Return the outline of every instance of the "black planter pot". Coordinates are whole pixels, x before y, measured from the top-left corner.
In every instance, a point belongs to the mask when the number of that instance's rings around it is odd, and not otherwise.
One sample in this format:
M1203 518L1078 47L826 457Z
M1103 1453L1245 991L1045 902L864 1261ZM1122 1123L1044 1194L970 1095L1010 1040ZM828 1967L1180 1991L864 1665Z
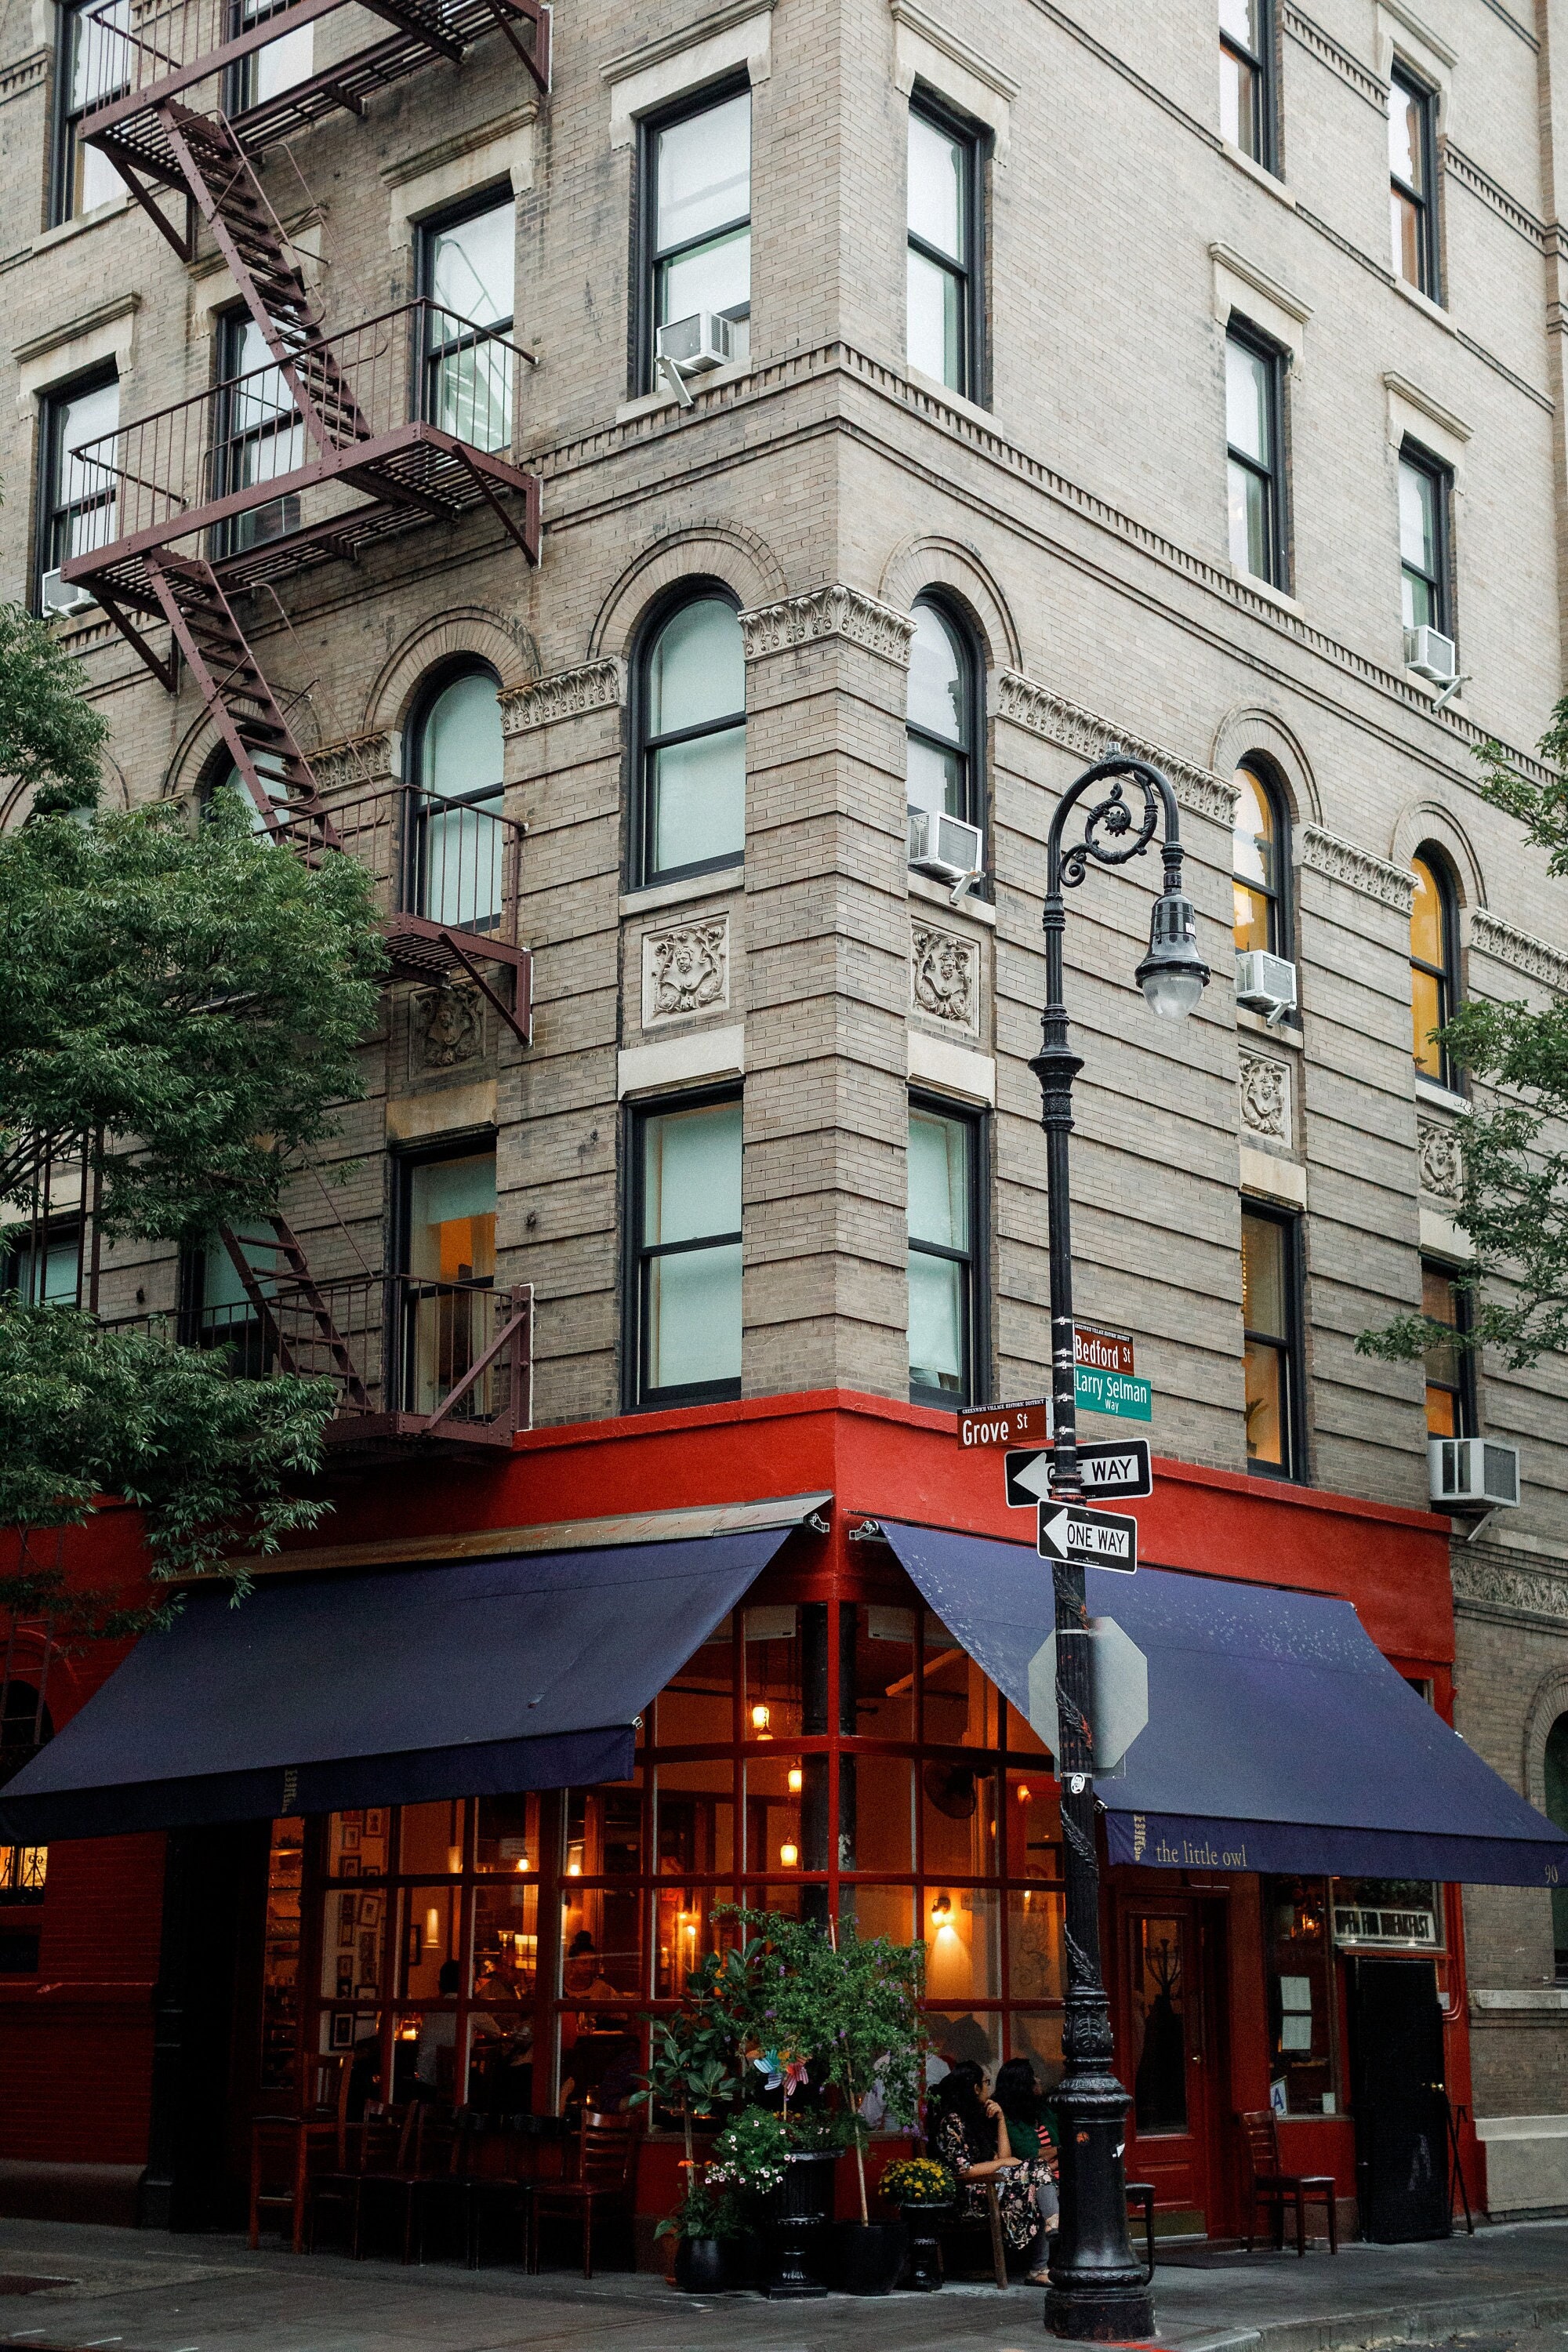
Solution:
M785 2179L770 2196L762 2291L771 2299L819 2298L827 2293L826 2271L829 2253L829 2230L837 2157L796 2152L784 2158Z
M901 2283L911 2291L925 2292L939 2290L943 2283L943 2270L939 2231L951 2214L951 2204L910 2205L900 2208L900 2216L909 2239L909 2260Z
M837 2281L842 2292L860 2295L883 2295L889 2293L898 2281L907 2255L908 2242L905 2230L900 2221L863 2223L856 2220L838 2223L835 2232L837 2258Z
M704 2294L725 2292L738 2284L737 2269L738 2248L732 2239L681 2239L678 2242L674 2264L674 2275L676 2285L687 2293Z

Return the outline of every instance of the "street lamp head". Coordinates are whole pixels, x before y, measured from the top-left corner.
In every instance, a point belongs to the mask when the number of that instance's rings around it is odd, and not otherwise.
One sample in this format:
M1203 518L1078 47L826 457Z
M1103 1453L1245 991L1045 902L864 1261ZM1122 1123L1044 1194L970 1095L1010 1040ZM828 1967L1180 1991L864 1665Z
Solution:
M1154 1013L1172 1020L1188 1014L1196 1007L1211 973L1197 953L1195 912L1192 903L1179 887L1166 887L1152 910L1149 950L1134 975Z

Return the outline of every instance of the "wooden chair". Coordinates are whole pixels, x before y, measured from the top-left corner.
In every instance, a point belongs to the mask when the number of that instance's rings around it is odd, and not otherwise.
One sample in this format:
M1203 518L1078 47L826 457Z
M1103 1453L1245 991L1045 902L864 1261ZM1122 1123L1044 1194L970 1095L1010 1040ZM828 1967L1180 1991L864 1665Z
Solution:
M1306 2206L1310 2200L1320 2200L1325 2207L1330 2252L1338 2255L1336 2191L1332 2175L1296 2175L1284 2172L1280 2168L1277 2117L1270 2110L1244 2113L1239 2117L1249 2175L1246 2249L1253 2252L1258 2208L1260 2202L1270 2210L1275 2251L1283 2251L1286 2204L1294 2206L1297 2256L1304 2257L1306 2247Z
M347 2168L349 2141L354 2127L348 2122L353 2065L348 2054L333 2054L314 2060L307 2077L311 2097L294 2116L259 2116L253 2122L249 2191L249 2244L258 2246L261 2211L268 2209L286 2209L290 2214L292 2251L302 2252L309 2179L312 2170L333 2159L339 2171Z
M984 2191L985 2210L983 2221L987 2231L989 2257L997 2290L1006 2291L1009 2282L1006 2265L1006 2248L1001 2217L1000 2202L994 2181L988 2179L973 2185ZM942 2232L942 2238L955 2240L962 2249L964 2241L976 2239L982 2224L981 2216L968 2215L952 2220Z
M429 2099L411 2100L395 2160L384 2169L372 2167L360 2171L354 2253L360 2253L366 2214L390 2209L396 2221L395 2238L403 2264L424 2260L424 2228L431 2190L438 2194L450 2179L456 2151L456 2135Z
M584 2108L579 2141L574 2179L534 2184L529 2268L538 2273L540 2222L559 2216L576 2220L582 2229L584 2278L592 2278L593 2233L596 2211L605 2208L623 2210L629 2221L632 2211L637 2141L635 2119L629 2116L607 2116Z
M415 2108L398 2109L378 2105L367 2109L364 2118L347 2139L343 2164L310 2174L308 2184L307 2242L309 2251L315 2252L319 2221L323 2210L335 2209L343 2218L345 2243L356 2259L359 2255L365 2181L390 2174L407 2160L409 2140L415 2127Z

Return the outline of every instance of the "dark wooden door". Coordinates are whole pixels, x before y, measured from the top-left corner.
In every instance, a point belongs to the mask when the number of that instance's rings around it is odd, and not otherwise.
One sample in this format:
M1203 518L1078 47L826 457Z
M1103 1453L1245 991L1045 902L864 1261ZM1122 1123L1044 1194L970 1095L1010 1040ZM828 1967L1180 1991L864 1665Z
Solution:
M1126 2159L1127 2179L1152 2182L1159 2211L1185 2218L1185 2228L1215 2234L1220 2224L1224 2060L1220 2045L1218 1990L1221 1927L1216 1906L1180 1895L1170 1898L1129 1899L1121 1907L1122 2037L1117 2062L1131 2101Z

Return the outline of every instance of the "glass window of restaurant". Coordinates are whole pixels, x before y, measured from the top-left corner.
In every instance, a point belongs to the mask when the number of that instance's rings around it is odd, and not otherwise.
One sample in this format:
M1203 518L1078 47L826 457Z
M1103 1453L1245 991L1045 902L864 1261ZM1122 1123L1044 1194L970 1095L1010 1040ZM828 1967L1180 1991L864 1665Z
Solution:
M1063 1984L1059 1814L1047 1753L940 1622L891 1581L887 1601L754 1600L728 1616L659 1695L640 1728L634 1772L624 1781L561 1791L344 1811L319 1821L276 1823L268 1903L263 2067L277 2088L297 2031L305 2051L353 2056L360 2097L407 2095L412 2084L491 2113L552 2112L589 2096L609 2106L626 2101L644 2060L647 2013L677 2004L688 1969L742 1932L719 1909L740 1903L805 1917L855 1919L862 1935L928 1941L928 2006L936 2046L952 2058L1028 2055L1048 2083L1059 2073Z

